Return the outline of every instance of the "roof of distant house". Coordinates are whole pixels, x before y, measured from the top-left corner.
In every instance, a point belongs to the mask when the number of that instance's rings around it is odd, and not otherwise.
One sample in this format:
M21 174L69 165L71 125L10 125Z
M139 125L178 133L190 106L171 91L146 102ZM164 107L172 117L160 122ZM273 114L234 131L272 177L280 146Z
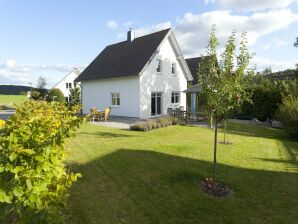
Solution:
M193 83L194 85L198 83L197 71L199 66L199 63L203 60L204 56L199 57L191 58L185 59L185 60L190 70L193 77Z
M138 75L155 52L163 40L167 35L171 29L164 30L136 38L132 42L126 41L107 46L89 65L80 75L80 76L75 80L79 82L81 81L98 79L116 77L120 77L132 75Z

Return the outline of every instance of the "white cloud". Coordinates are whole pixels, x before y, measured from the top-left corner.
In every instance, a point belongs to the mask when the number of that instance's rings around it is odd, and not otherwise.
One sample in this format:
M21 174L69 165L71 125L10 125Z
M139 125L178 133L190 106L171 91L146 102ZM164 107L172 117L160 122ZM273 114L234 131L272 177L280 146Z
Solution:
M271 44L265 44L263 47L264 50L268 50L271 46Z
M178 40L184 53L189 56L198 55L204 53L204 48L206 47L209 36L210 30L213 24L216 24L217 28L216 34L223 47L232 30L237 30L238 33L246 31L249 45L253 45L259 38L272 32L287 28L291 24L298 21L298 15L293 13L288 9L283 9L281 10L274 10L264 13L254 13L251 15L237 15L233 14L229 11L212 11L201 14L186 13L183 17L177 19L177 25L175 29Z
M205 0L205 4L215 3L220 7L224 9L237 9L247 11L256 11L268 9L277 9L289 7L288 6L293 3L298 1L296 0Z
M113 30L118 28L118 23L114 20L109 20L106 24L106 25L108 28Z
M59 81L69 72L75 67L79 68L81 71L87 66L78 66L62 64L54 65L49 64L39 65L33 64L29 65L17 64L16 60L8 59L4 63L0 64L0 84L17 84L28 85L29 82L35 82L39 76L43 76L47 79L48 83L48 87L52 87L56 83Z
M266 68L271 67L273 72L280 71L288 69L295 68L295 64L298 62L293 61L289 61L273 60L268 57L259 57L257 56L252 59L252 64L254 64L257 66L257 70L260 71L264 70Z

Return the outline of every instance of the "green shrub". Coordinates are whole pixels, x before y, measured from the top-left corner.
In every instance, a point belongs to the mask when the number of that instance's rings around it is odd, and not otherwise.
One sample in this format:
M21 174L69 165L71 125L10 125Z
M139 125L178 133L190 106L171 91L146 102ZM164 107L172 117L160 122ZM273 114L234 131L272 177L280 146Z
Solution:
M74 115L77 108L73 110L69 110L65 105L57 103L48 103L44 101L29 101L17 106L15 115L9 119L3 129L1 129L0 140L0 202L7 204L8 214L16 219L17 223L58 223L62 222L61 215L59 211L66 201L67 191L76 180L79 174L75 174L66 169L64 162L65 151L64 146L66 139L73 135L75 130L81 124L81 119ZM5 213L1 211L1 216Z
M135 124L130 127L130 130L135 131L149 131L155 129L161 128L162 127L166 127L171 125L175 125L178 124L178 120L177 118L169 117L164 117L157 119L153 119L141 122L139 122Z
M281 104L277 113L277 117L281 122L284 128L291 137L298 139L298 97L293 97L289 96L284 99L282 104Z
M36 90L32 91L31 92L31 98L34 100L38 100L40 96L40 92L38 91L34 91Z
M48 95L48 101L51 102L56 102L65 103L65 99L64 95L60 89L53 88L55 89L51 89Z

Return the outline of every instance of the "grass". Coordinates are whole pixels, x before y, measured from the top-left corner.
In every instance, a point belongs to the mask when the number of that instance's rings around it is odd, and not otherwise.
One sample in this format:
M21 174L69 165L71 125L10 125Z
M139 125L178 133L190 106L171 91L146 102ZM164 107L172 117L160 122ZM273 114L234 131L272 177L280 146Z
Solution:
M14 104L12 103L18 104L23 102L27 100L28 99L27 96L23 95L0 95L0 104L1 106L5 105L7 106L11 106Z
M229 185L233 190L233 195L228 198L217 198L207 195L199 190L199 182L205 177L211 175L213 152L212 146L213 138L213 130L200 127L173 126L144 133L121 130L85 124L78 132L77 136L68 143L69 161L72 165L72 169L81 173L83 177L72 187L68 212L70 219L69 223L91 224L95 223L112 224L120 223L135 224L156 224L225 223L229 224L236 223L297 223L298 217L298 164L297 159L298 143L286 139L283 131L258 126L235 124L229 124L228 140L234 143L230 145L219 145L217 171L219 180ZM220 133L219 140L223 137Z

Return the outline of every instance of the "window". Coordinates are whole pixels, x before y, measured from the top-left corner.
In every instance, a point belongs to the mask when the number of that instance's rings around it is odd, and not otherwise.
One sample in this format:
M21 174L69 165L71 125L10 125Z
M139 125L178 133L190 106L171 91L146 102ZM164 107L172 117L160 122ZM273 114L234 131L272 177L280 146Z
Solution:
M112 106L120 106L120 94L118 93L112 93Z
M172 62L171 67L171 74L175 75L176 73L176 63L174 62Z
M157 60L157 70L156 71L160 73L161 73L162 67L162 60L158 59Z
M171 101L172 104L176 104L179 103L180 93L178 92L172 92Z
M72 88L72 83L66 83L66 88L69 89L67 88Z

